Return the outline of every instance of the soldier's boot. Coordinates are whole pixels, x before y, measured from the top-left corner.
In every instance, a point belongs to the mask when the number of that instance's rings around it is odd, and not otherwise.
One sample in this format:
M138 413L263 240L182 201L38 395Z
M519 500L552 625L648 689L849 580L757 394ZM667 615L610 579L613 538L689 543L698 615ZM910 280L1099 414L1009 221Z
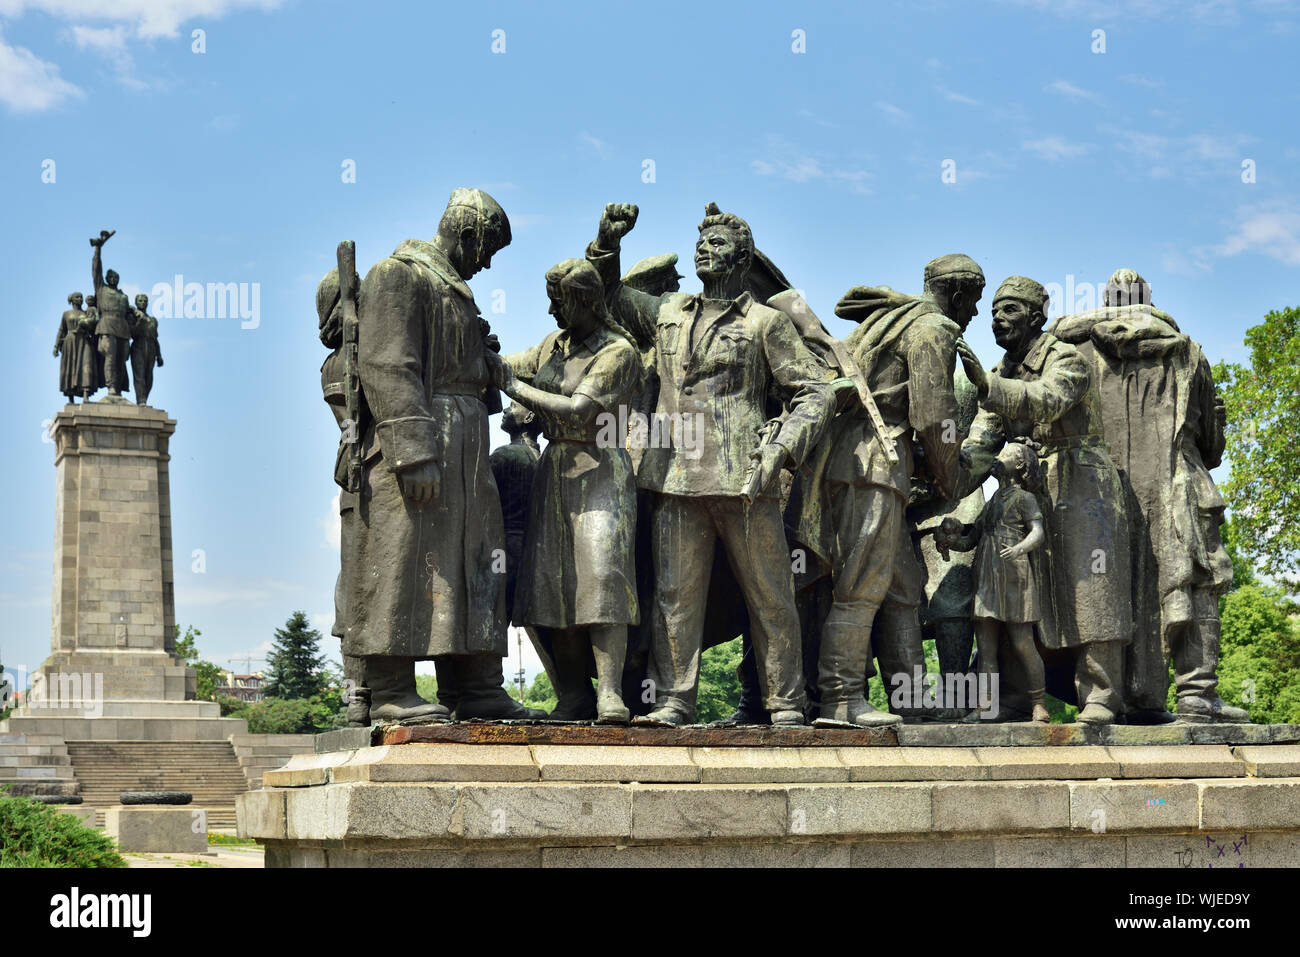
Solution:
M364 727L370 724L371 691L365 682L364 667L364 659L348 655L343 655L343 672L348 695L347 699L346 716L349 727Z
M548 717L545 711L525 707L505 692L502 659L495 655L458 656L452 659L457 689L456 720L494 720L499 719L522 720L539 720Z
M631 713L624 703L619 688L627 643L627 627L623 624L590 627L590 639L596 665L597 677L597 724L628 724Z
M1116 717L1115 713L1108 708L1096 702L1088 702L1075 718L1077 723L1092 725L1102 725L1114 723Z
M580 633L576 634L573 629L555 629L550 631L550 640L553 665L553 683L557 697L557 705L550 715L550 720L563 721L591 721L597 718L597 696L591 685L587 641Z
M450 716L448 709L441 705L428 702L417 693L415 680L414 659L398 656L366 656L364 660L364 670L370 691L369 720L373 722L400 721L420 718L448 720Z
M1030 690L1030 697L1032 704L1032 722L1042 724L1050 723L1050 715L1046 706L1046 694L1045 689Z
M851 725L866 727L896 725L903 721L900 716L877 710L864 698L871 650L870 629L858 623L829 621L823 627L818 665L818 686L821 698L820 715L812 724L819 727Z
M1217 674L1220 640L1220 623L1215 605L1213 610L1198 606L1199 616L1183 633L1183 639L1173 650L1175 678L1177 685L1177 714L1180 721L1198 723L1250 723L1249 713L1244 709L1224 703L1217 692ZM1209 601L1198 601L1198 605L1205 606Z

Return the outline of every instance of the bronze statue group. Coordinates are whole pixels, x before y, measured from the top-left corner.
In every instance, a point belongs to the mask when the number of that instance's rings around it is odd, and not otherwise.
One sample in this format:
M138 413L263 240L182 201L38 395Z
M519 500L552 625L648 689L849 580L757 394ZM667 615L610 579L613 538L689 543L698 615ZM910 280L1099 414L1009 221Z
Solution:
M103 274L101 258L102 247L114 233L106 230L89 241L94 249L92 261L92 295L83 298L82 292L71 293L67 300L71 308L63 313L53 353L60 361L59 388L72 404L78 396L86 403L102 387L114 400L130 389L130 373L134 375L137 405L146 405L153 381L153 369L164 365L159 345L157 320L148 314L148 295L138 294L133 309L118 286L119 274L111 269Z
M551 720L677 726L695 721L702 650L743 634L742 696L728 724L883 726L906 720L1048 720L1047 693L1077 705L1080 723L1249 720L1217 696L1218 598L1231 583L1231 563L1219 539L1224 507L1209 473L1223 454L1224 410L1199 347L1151 299L1148 285L1131 269L1112 276L1102 308L1048 322L1045 287L1026 276L1007 277L991 298L992 328L1003 357L988 371L962 338L984 293L985 275L967 255L943 255L926 264L919 296L882 286L850 288L835 307L844 334L833 336L754 241L746 221L709 204L694 249L701 294L679 292L675 256L652 256L623 272L620 246L638 218L635 205L608 205L583 257L563 260L544 274L555 330L530 348L503 354L466 283L511 242L506 212L482 190L456 189L431 241L407 240L360 279L349 250L317 289L323 392L342 430L336 466L343 536L334 630L342 641L350 723L545 718L502 689L508 622L526 629L558 694ZM438 703L416 694L415 661L435 661ZM502 420L512 442L492 452L488 416L502 410L501 392L513 399ZM867 703L867 680L878 673L891 697L889 712ZM934 638L939 672L927 679L924 638ZM1177 696L1176 715L1165 709L1171 664Z

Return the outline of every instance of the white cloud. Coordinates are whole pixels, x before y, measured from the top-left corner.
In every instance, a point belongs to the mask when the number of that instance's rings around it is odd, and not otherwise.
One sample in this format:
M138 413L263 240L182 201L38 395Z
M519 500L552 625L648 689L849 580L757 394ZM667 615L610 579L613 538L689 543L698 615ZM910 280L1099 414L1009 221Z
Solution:
M1290 266L1300 266L1300 203L1275 203L1270 205L1244 207L1238 211L1238 222L1226 240L1213 249L1217 255L1227 257L1255 251Z
M950 101L965 105L974 106L978 106L982 103L978 100L955 91L950 90L943 87L938 87L937 90L944 98Z
M820 158L800 151L798 147L778 136L768 136L769 157L753 159L750 165L755 174L762 176L778 176L792 182L801 183L818 181L833 185L847 186L853 193L866 194L871 192L869 185L872 175L869 171L858 168L846 167L827 159Z
M584 130L579 133L579 140L591 147L602 157L608 156L610 152L610 148L606 142Z
M1047 160L1054 161L1079 156L1087 152L1090 147L1086 144L1070 143L1060 136L1049 136L1041 139L1022 142L1022 148L1035 153Z
M84 93L79 87L63 79L56 64L42 60L26 48L7 45L0 34L0 102L15 112L39 112L57 107L67 100L84 97Z
M176 36L181 25L200 16L215 20L242 10L272 10L282 5L285 0L0 0L0 17L15 18L29 11L44 13L66 22L92 21L123 24L129 27L136 36L145 39Z
M78 51L89 51L101 58L123 86L137 91L160 85L158 80L141 80L136 74L132 48L135 42L178 36L181 26L201 16L206 23L243 10L269 11L281 6L285 0L0 0L0 19L16 19L29 11L44 14L69 24L63 35L74 43ZM69 98L85 95L79 88L59 77L59 66L42 60L24 48L10 47L0 37L0 102L18 112L39 112L56 107Z
M1056 80L1046 86L1044 90L1065 96L1072 99L1078 99L1101 103L1101 97L1093 92L1079 87L1065 80Z
M895 120L901 121L909 118L909 114L905 111L893 104L883 101L877 101L874 106L886 115Z

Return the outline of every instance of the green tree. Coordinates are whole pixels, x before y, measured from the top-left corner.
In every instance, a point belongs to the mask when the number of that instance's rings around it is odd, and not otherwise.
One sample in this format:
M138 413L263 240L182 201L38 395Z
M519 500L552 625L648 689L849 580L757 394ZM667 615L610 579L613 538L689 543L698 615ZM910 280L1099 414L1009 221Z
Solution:
M1300 308L1268 312L1263 323L1248 329L1244 340L1250 351L1250 366L1220 362L1213 371L1227 407L1226 454L1232 471L1222 490L1238 530L1240 550L1266 573L1277 576L1300 570L1300 445L1294 438L1300 418Z
M189 666L194 668L196 675L196 700L211 701L217 700L217 688L224 686L224 670L214 663L201 660L197 640L201 635L201 631L191 625L187 626L183 635L178 624L176 632L175 654Z
M702 653L700 663L696 722L707 723L728 718L740 701L741 687L739 669L742 657L742 639L738 636L730 641L712 647Z
M268 657L268 677L263 691L268 698L293 699L306 699L323 694L332 682L325 658L320 652L321 633L311 628L304 612L294 611L283 628L277 629L272 649Z

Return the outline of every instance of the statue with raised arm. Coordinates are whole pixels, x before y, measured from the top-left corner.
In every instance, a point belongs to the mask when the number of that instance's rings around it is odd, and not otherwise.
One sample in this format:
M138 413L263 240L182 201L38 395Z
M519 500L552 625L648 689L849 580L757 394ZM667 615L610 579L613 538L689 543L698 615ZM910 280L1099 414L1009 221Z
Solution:
M146 405L152 388L154 366L163 367L163 361L159 344L157 319L149 315L147 311L149 300L147 295L140 293L135 298L135 309L132 314L131 368L134 377L136 401L138 405Z
M656 573L648 679L653 683L654 710L639 721L675 726L691 722L695 717L706 602L716 542L721 541L748 608L766 705L774 725L804 725L805 688L793 576L787 552L777 479L783 466L797 466L819 439L832 414L831 371L805 344L790 317L755 300L745 287L756 249L748 223L709 204L695 248L695 266L705 290L701 296L669 291L654 297L621 282L620 242L636 223L637 206L611 203L602 216L597 239L587 247L587 259L598 269L611 313L641 348L655 346L659 390L648 442L637 471L637 485L653 493L651 534ZM790 411L779 424L769 422L767 398L774 394Z
M118 288L119 274L110 268L105 275L102 266L102 247L116 232L103 230L98 238L92 237L90 243L94 249L92 260L92 280L99 316L96 332L98 353L102 357L103 379L110 397L118 397L129 388L128 365L131 357L132 311L126 295Z

